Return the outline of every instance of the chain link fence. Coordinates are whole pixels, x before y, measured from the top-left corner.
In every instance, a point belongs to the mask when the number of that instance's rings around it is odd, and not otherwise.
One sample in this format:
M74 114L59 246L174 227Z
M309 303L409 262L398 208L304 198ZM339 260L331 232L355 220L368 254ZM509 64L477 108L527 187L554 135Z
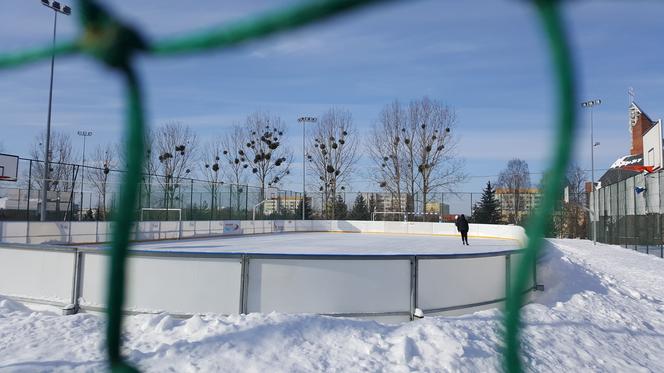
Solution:
M135 220L197 220L302 219L302 191L278 190L263 191L258 187L203 180L191 177L167 178L162 175L143 174ZM479 201L482 193L460 192L428 192L425 203L422 193L408 194L404 192L399 199L395 194L384 192L341 191L333 198L320 192L308 192L306 218L311 219L349 219L362 220L423 221L436 222L453 220L453 215L464 214L471 217L473 204ZM76 164L50 162L49 190L47 196L46 221L99 221L112 220L118 199L118 192L124 171ZM43 184L43 161L21 158L19 162L19 182L0 182L0 220L11 221L39 221L42 201L40 192ZM364 199L366 211L354 209L355 204L360 196Z
M159 175L143 174L135 220L204 220L251 219L254 207L264 200L261 188L247 185L234 185L189 177L169 178ZM50 162L49 190L47 196L46 221L75 221L112 220L119 195L119 188L124 171L88 166ZM43 184L43 161L27 159L19 159L19 182L0 182L0 220L11 220L30 221L41 220L40 211L42 203L40 192ZM285 219L288 201L301 201L301 192L278 191L274 203L268 203L256 209L256 219L275 218Z
M650 174L639 174L613 184L601 187L590 195L590 208L595 216L592 220L596 227L597 241L610 244L616 244L647 253L654 253L661 257L664 253L662 233L664 229L664 221L662 217L664 192L661 187L664 176L663 171ZM592 237L592 224L588 224L589 237Z

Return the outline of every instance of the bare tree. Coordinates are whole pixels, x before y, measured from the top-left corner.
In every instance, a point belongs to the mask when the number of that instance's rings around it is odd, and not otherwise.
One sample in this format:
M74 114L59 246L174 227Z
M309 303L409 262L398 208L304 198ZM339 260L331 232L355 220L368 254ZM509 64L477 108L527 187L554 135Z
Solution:
M238 124L234 124L229 132L221 139L223 150L222 155L223 163L223 172L224 180L232 185L235 185L236 199L236 207L239 211L241 204L242 192L247 193L245 184L247 183L247 173L249 165L247 161L245 149L247 144L246 140L246 132L243 126ZM245 155L238 154L241 149Z
M409 106L408 128L406 132L411 140L406 152L408 169L409 191L413 195L419 190L422 195L422 211L425 211L429 193L438 189L451 190L452 187L465 180L466 176L463 170L463 163L456 155L456 139L453 135L456 118L454 112L448 107L437 101L424 97L423 99L411 102ZM418 189L414 189L417 183Z
M164 198L164 202L167 208L173 205L174 201L178 195L182 179L188 177L192 169L197 156L198 139L195 133L187 126L179 122L171 122L157 128L152 137L153 141L151 150L150 157L155 157L159 161L156 165L157 171L161 176L156 178L163 192Z
M356 133L353 125L352 116L350 111L332 108L320 118L315 125L312 138L309 142L309 152L308 156L310 172L318 178L319 191L323 193L324 209L327 216L334 220L337 203L337 192L339 188L344 188L352 175L358 159Z
M369 150L375 164L375 174L380 186L395 195L401 211L404 191L406 196L406 210L411 211L415 209L415 195L419 192L422 196L422 210L425 211L428 195L438 189L448 190L464 180L463 163L456 155L456 140L452 134L456 121L454 113L451 109L439 102L425 98L413 101L405 108L397 101L385 107L381 112L377 123L374 127Z
M107 207L107 198L109 182L109 172L117 167L117 161L118 157L116 151L118 149L110 144L105 145L100 145L95 149L91 169L87 171L87 179L93 186L97 192L99 197L97 213L99 219L106 220L107 214L106 205Z
M222 144L218 138L211 138L205 145L201 154L202 170L203 175L206 181L206 189L211 193L211 208L213 212L218 207L218 203L217 199L220 188L223 183L222 178L223 174L221 170L222 160Z
M146 147L145 152L145 156L143 164L143 185L146 202L144 206L151 207L152 205L153 186L155 185L159 162L156 156L152 155L157 153L154 149L153 134L149 133L145 140ZM126 166L126 162L123 157L122 163L123 167Z
M401 144L403 141L403 130L406 124L407 118L406 112L397 101L396 101L380 110L379 118L373 127L369 141L368 152L374 163L374 171L373 176L379 187L389 192L398 202L398 211L402 211L402 190L404 179L402 176L403 170L403 147Z
M249 164L247 162L246 151L244 157L238 154L240 150L244 150L246 147L246 132L243 126L236 124L225 135L221 140L223 149L222 157L225 161L224 170L224 178L228 183L240 185L246 184Z
M261 193L261 198L264 198L266 186L270 187L278 185L286 175L290 173L289 169L292 159L292 155L289 149L285 147L283 140L285 133L285 126L281 119L277 116L272 116L265 112L257 112L247 117L245 127L244 148L237 150L236 156L243 158L258 182Z
M510 196L508 207L509 215L508 219L510 223L517 224L521 222L521 217L524 213L523 208L522 194L528 192L527 190L531 185L530 175L527 162L517 158L508 161L507 167L499 174L497 183L499 188L504 189L505 194Z
M569 202L564 203L562 211L563 215L563 223L561 232L565 237L574 238L580 238L585 236L586 228L586 213L583 208L587 202L587 195L585 190L586 172L581 169L577 164L572 164L567 173L567 184L569 196Z
M72 152L72 144L70 134L54 131L51 133L50 152L50 168L49 173L50 179L48 185L49 191L71 191L72 187L72 166L67 165L73 163L74 159ZM41 133L40 135L36 136L31 148L30 154L32 159L45 160L44 151L45 134ZM39 191L43 184L42 176L44 172L44 162L34 162L32 171L31 187Z

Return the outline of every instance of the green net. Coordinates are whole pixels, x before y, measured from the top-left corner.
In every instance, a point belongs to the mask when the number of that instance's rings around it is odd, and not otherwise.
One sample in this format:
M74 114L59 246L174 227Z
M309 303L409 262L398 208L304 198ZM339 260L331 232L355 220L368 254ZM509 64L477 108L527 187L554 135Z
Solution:
M0 68L6 69L44 60L53 56L62 56L83 53L91 56L117 72L125 80L127 116L125 128L126 136L127 171L124 177L113 236L108 284L107 315L107 350L110 367L117 372L135 372L136 370L124 361L121 354L122 311L125 289L126 258L128 253L128 240L137 203L140 173L142 168L145 129L140 81L133 67L133 56L138 53L161 56L223 49L243 42L316 22L378 2L377 0L343 0L311 1L190 36L153 42L149 42L135 29L123 23L93 0L79 0L80 18L83 32L78 39L47 47L10 54L0 55ZM557 192L562 187L565 170L569 160L576 120L574 108L575 91L570 52L558 10L558 0L530 0L537 10L548 38L557 84L558 106L556 154L546 179L542 200L532 224L528 229L529 242L507 299L504 334L505 348L503 363L507 371L518 372L523 369L520 354L520 307L524 300L523 288L527 282L556 200Z

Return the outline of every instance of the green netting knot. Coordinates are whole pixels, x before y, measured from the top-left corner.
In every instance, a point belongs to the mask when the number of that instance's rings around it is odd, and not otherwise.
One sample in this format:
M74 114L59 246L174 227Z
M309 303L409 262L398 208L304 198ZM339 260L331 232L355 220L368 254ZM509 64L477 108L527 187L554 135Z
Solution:
M129 62L134 53L138 51L142 51L147 49L147 44L142 36L133 28L128 25L122 23L103 7L91 0L87 1L80 1L81 11L81 22L84 28L84 32L79 42L81 49L92 55L111 67L123 69L129 66Z

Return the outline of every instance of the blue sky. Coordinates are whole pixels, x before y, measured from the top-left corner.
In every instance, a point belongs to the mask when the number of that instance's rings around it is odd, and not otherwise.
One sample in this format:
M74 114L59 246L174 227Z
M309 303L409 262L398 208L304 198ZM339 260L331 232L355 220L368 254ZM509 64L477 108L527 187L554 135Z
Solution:
M221 52L178 58L140 58L140 69L145 84L149 123L154 126L176 119L191 126L203 138L218 135L254 110L269 110L287 121L294 146L301 133L295 118L302 115L319 115L331 106L349 108L362 135L366 137L381 108L393 100L408 101L425 95L442 101L456 109L459 156L465 159L469 181L455 189L462 191L479 192L488 179L493 180L510 158L518 157L528 161L536 183L550 155L553 123L552 81L546 46L535 16L527 1L415 1L393 2L335 20ZM628 87L636 89L636 101L653 118L664 117L664 48L661 39L664 34L664 3L655 1L565 2L565 14L575 47L581 98L602 98L603 104L595 110L595 137L602 145L596 149L596 169L603 169L630 150L627 119ZM72 133L76 147L81 146L76 130L84 129L95 132L88 144L95 145L120 139L122 127L122 88L113 74L84 56L57 60L53 106L53 129ZM205 28L290 3L274 1L140 1L118 0L107 2L112 9L142 28L151 40ZM0 72L0 142L4 152L27 156L35 136L45 128L48 93L49 66L47 62L16 70ZM37 0L4 0L0 20L0 52L51 43L53 14ZM590 169L588 113L583 113L575 160L585 169ZM58 17L58 41L73 38L77 32L77 17ZM355 190L377 190L368 179L370 161L365 157L353 182ZM300 190L301 161L299 147L295 146L295 164L283 188Z

